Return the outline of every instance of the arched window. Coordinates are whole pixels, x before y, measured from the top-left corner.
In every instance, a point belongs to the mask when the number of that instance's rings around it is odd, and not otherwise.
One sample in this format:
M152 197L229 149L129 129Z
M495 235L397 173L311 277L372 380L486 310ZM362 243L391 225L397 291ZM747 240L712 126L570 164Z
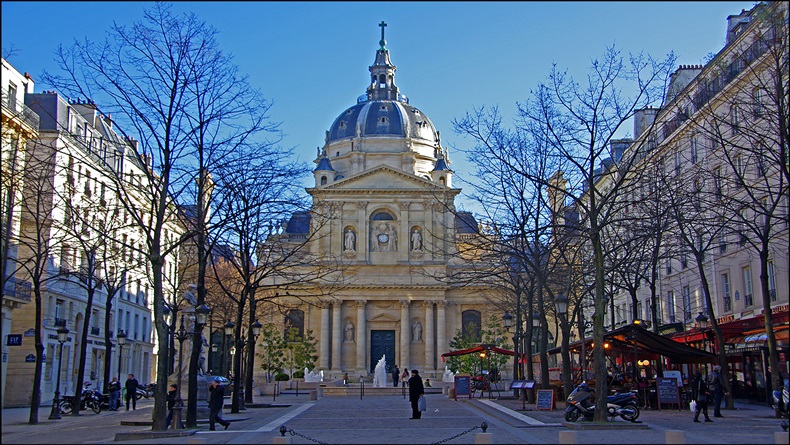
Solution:
M477 342L482 342L481 329L481 315L480 311L474 310L467 310L462 312L462 336L469 338Z
M383 211L379 211L375 213L374 213L370 220L377 221L394 220L395 218L390 213Z
M295 340L303 338L304 332L304 311L298 309L294 309L289 311L285 317L284 324L284 335L286 339ZM289 335L290 328L294 328L293 333Z
M320 184L322 185L326 185L328 181L326 176L322 176L320 180Z

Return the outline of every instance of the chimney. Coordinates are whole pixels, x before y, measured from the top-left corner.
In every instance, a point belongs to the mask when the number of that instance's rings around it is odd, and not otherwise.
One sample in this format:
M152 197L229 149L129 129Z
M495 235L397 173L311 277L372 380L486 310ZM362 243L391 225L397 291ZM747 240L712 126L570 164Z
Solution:
M740 30L739 25L749 23L750 19L749 16L751 11L742 10L740 14L735 15L731 15L727 17L728 25L727 24L726 44L728 44L739 34Z
M111 116L111 114L108 114L104 116L104 120L107 125L111 130L112 128L112 124L113 124Z
M635 111L634 118L634 139L638 139L641 134L649 127L651 126L659 110L655 108L650 107Z

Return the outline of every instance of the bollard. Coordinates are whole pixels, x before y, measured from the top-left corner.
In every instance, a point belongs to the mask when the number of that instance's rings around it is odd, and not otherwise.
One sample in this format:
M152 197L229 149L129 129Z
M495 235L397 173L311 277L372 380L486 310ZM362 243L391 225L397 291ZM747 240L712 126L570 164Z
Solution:
M448 387L444 386L442 388L442 395L446 396L448 393Z
M317 390L310 390L309 393L309 399L310 401L314 401L317 400Z
M491 433L475 433L474 440L473 444L493 444L493 434Z
M319 386L317 389L317 396L319 399L323 397L323 386Z
M774 443L777 444L784 444L786 445L790 439L790 433L786 432L774 432Z
M559 431L559 439L558 444L578 444L578 433L575 431Z
M182 407L178 403L173 407L174 413L173 417L171 420L171 429L183 429L184 425L182 422L182 413L181 415Z
M455 398L456 394L455 388L448 388L448 398Z
M681 430L666 430L665 433L665 444L685 444L685 432Z

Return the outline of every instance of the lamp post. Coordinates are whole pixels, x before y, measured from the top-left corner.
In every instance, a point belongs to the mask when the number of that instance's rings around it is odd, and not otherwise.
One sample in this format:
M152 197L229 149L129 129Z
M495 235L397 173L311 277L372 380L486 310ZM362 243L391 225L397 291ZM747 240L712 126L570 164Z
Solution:
M248 341L249 343L247 347L247 357L246 361L252 363L248 363L245 367L245 375L244 386L249 390L244 393L244 403L252 403L253 387L253 372L252 372L254 364L254 351L255 343L261 332L262 324L256 320L251 326L252 337Z
M59 345L59 352L57 376L56 390L55 390L51 413L49 417L50 420L55 420L62 419L59 412L60 396L60 382L62 358L63 347L63 343L67 341L67 337L69 330L64 326L62 326L57 329L57 334Z
M708 324L709 319L703 312L699 312L698 316L695 319L696 323L702 334L703 344L703 350L707 351L707 335L706 331Z
M122 357L122 349L126 342L127 334L123 330L119 330L117 336L117 340L119 348L118 372L119 381L121 381L121 373L122 365L121 367Z
M556 312L559 318L562 337L562 343L561 352L563 360L562 369L564 394L569 394L571 387L570 374L571 376L571 367L570 358L568 350L568 331L567 320L568 304L569 300L567 296L563 295L558 295L554 300L554 304Z
M181 394L181 387L183 364L183 342L189 338L194 336L206 323L210 309L206 304L201 304L195 308L195 318L194 331L190 332L186 330L183 312L181 315L179 329L173 336L179 343L179 354L177 380L177 388L176 403L174 407L174 415L172 421L175 429L183 429L181 412L183 401Z
M210 350L211 352L209 356L209 370L210 368L212 374L214 374L214 369L212 366L213 363L212 356L214 356L218 350L218 346L216 343L212 343L211 346Z
M230 378L230 371L231 367L227 366L227 362L228 346L229 338L233 336L234 330L234 326L233 322L229 320L224 326L224 332L225 336L223 340L224 344L223 355L223 370L226 377Z

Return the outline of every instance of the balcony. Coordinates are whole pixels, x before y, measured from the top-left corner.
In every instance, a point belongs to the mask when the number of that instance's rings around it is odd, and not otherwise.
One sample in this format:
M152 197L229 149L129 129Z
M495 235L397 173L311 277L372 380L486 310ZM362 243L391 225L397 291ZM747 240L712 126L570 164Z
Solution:
M3 298L10 298L19 302L27 303L31 301L32 285L30 282L21 280L11 276L6 282L3 294Z
M2 112L22 122L31 127L34 131L38 132L40 124L40 117L33 111L24 104L13 99L8 96L7 92L3 91L2 94Z
M66 319L59 318L55 317L57 318L54 318L54 326L59 327L65 327L67 323Z

